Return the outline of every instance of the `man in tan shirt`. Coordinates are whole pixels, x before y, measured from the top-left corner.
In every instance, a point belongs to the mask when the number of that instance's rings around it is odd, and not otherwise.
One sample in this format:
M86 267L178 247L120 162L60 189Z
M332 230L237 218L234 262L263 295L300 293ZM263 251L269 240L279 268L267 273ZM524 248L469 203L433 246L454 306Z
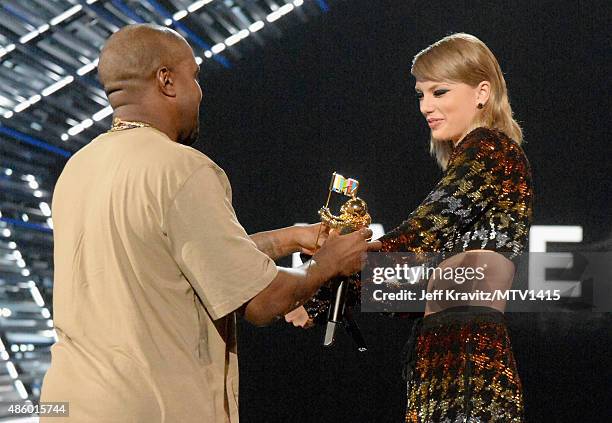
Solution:
M286 228L248 236L238 221L231 204L231 189L224 171L203 154L188 146L197 139L199 105L202 95L197 81L199 68L187 42L173 30L151 25L134 25L123 28L109 39L100 56L99 75L114 111L113 128L92 141L69 160L56 185L53 199L55 279L54 292L54 319L59 341L52 347L52 362L43 384L41 401L69 402L70 417L43 419L50 422L217 423L238 422L238 375L236 349L236 312L257 326L268 324L306 301L328 279L360 270L365 252L380 247L378 242L365 242L372 233L366 230L345 236L330 233L321 249L314 245L318 226ZM317 250L311 263L297 269L278 268L272 260L299 250Z

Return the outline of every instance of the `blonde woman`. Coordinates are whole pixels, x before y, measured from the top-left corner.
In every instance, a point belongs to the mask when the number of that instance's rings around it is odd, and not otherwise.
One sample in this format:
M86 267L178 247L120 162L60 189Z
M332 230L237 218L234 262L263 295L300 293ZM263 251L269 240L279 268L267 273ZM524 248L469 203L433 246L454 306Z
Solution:
M530 167L521 145L523 132L513 118L503 74L495 57L484 43L472 35L457 33L442 39L415 55L411 72L416 79L415 87L421 111L431 130L431 151L444 173L439 183L402 224L382 237L382 252L441 253L449 257L442 265L451 266L489 264L487 283L476 288L503 289L511 286L515 269L513 261L525 248L532 212L532 189ZM523 422L522 388L503 316L504 303L466 303L461 305L430 301L426 303L425 317L416 321L406 357L407 401L406 422ZM328 300L318 297L306 305L311 322L319 317ZM428 291L443 286L439 281L429 280ZM292 321L303 323L296 310Z
M461 254L450 260L473 264L482 260L485 251L508 252L509 258L515 258L525 247L532 214L532 190L529 164L521 147L522 131L513 118L503 74L495 57L482 41L468 34L453 34L435 43L416 55L411 72L416 78L415 87L421 111L431 129L431 150L445 173L441 181L404 223L383 237L383 251L430 252L456 252L474 250L483 252L478 260ZM448 306L427 302L425 318L416 322L407 364L408 394L406 422L458 422L485 421L522 422L523 418L522 388L503 317L503 304L488 306L477 304ZM496 287L509 287L515 267L510 261L502 257L483 259L501 274L490 278Z

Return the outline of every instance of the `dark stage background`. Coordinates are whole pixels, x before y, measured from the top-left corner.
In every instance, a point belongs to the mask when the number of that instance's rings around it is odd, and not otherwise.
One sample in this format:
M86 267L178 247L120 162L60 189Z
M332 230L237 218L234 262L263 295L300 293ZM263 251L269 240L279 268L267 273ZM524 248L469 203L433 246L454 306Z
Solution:
M361 195L370 204L374 220L389 230L403 221L442 175L428 153L428 128L420 115L409 70L412 58L419 50L451 32L469 32L481 38L495 53L505 74L515 114L525 129L525 149L532 165L535 185L535 225L583 225L585 245L611 238L612 224L610 209L610 104L609 99L610 3L557 1L505 2L355 0L335 3L331 11L303 26L228 71L217 71L203 77L202 132L197 146L225 169L233 185L235 207L240 220L250 233L317 219L316 211L325 201L327 180L334 170L362 181ZM241 373L241 419L245 422L402 422L406 389L401 377L401 351L413 322L369 314L357 316L371 348L367 354L356 353L349 338L342 332L334 350L321 350L322 329L301 331L282 323L259 329L241 322L239 342ZM531 422L611 422L612 376L612 318L608 315L566 314L508 315L513 345L524 387L527 419Z

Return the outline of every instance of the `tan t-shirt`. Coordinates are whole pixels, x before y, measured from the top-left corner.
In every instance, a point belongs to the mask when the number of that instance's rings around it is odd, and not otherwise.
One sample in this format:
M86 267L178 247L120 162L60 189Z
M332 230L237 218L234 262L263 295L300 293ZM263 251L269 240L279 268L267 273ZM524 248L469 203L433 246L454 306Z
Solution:
M266 287L278 273L274 262L257 248L238 221L231 204L231 189L225 173L205 155L192 148L175 143L162 133L152 128L139 128L100 135L69 160L56 185L52 206L54 225L54 320L59 340L52 348L52 360L42 387L41 401L69 401L70 422L149 423L238 422L238 377L234 311ZM64 420L50 417L52 423Z

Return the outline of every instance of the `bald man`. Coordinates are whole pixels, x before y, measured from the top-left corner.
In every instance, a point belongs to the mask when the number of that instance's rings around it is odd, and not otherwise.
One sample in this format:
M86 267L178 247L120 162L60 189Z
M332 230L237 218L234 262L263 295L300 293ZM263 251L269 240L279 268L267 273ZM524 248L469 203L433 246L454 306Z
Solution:
M176 31L152 25L135 25L124 28L109 38L100 56L99 75L114 111L113 127L87 145L68 161L56 185L52 208L54 223L54 321L59 341L52 347L52 361L43 383L41 401L68 402L70 417L47 419L51 422L209 423L238 421L238 377L236 347L236 313L256 325L266 325L308 300L327 279L360 270L364 253L381 245L365 241L371 234L368 230L343 236L331 232L322 248L315 244L318 225L278 229L249 236L238 222L231 203L231 189L225 173L205 155L190 147L198 136L198 110L202 95L198 82L198 66L187 42ZM277 267L273 260L297 251L314 252L313 260L297 270Z

